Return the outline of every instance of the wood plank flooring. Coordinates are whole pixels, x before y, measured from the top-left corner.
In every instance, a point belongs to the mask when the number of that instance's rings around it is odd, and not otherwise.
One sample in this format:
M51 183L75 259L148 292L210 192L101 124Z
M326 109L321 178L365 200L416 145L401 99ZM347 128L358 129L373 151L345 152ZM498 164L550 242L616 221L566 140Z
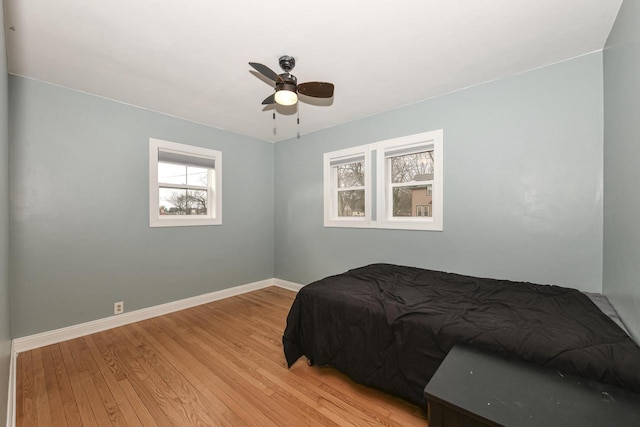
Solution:
M424 410L401 400L355 383L331 368L309 367L302 358L289 370L286 366L281 341L287 314L296 293L275 287L264 289L23 353L18 354L16 399L17 409L17 426L105 426L109 425L136 426L355 426L374 425L397 426L427 426Z

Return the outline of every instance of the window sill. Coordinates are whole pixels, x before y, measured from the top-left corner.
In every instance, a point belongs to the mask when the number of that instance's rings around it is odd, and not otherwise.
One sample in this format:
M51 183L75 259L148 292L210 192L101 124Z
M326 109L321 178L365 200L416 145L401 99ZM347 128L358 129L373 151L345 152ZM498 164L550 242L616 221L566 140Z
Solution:
M442 224L438 224L432 221L427 222L406 220L388 220L386 221L381 221L377 223L377 228L384 229L412 230L417 231L443 231Z
M362 218L354 217L352 218L339 219L329 220L325 220L324 227L350 228L372 228L372 222Z
M324 228L357 228L380 229L415 230L413 231L443 231L442 224L433 223L433 221L425 222L417 220L413 221L409 220L375 221L366 221L333 220L324 222Z
M161 218L163 219L157 218L152 219L149 226L153 228L156 227L172 227L195 226L222 225L221 218L195 218L173 217Z

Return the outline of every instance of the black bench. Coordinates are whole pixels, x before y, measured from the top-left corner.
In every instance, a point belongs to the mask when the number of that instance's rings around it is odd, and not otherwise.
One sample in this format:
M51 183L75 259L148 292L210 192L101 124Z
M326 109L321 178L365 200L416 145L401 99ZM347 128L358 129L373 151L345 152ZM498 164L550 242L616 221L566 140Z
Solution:
M581 426L604 426L609 427L640 426L640 396L615 387L568 375L525 362L506 358L462 346L454 346L424 390L424 394L428 401L428 411L429 427L486 426Z

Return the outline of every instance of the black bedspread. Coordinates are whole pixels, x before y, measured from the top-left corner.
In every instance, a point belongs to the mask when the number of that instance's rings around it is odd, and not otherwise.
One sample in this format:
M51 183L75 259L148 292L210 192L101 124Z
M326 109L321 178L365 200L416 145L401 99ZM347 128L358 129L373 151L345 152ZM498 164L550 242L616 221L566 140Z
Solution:
M457 343L466 343L478 348L531 361L565 373L575 374L640 393L640 349L626 333L592 303L587 296L576 290L555 286L487 279L386 264L374 264L329 277L305 286L298 294L289 313L283 339L285 354L289 367L304 354L315 364L333 366L358 382L380 389L424 406L423 389L451 348Z

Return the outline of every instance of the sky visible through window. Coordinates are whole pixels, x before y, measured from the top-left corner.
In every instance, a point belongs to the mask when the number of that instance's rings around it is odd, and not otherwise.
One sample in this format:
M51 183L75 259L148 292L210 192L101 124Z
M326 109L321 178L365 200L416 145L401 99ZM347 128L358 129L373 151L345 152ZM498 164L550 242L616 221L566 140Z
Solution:
M209 170L205 168L181 164L177 164L162 162L158 162L158 169L159 197L159 213L162 215L207 215L209 179ZM176 186L184 186L184 188L176 188Z

